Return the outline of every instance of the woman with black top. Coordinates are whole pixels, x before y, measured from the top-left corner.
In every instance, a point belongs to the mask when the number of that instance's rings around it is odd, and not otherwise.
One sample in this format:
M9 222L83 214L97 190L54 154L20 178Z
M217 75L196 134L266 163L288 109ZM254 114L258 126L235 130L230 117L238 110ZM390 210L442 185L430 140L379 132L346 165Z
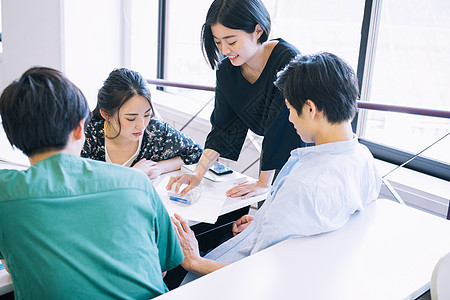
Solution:
M258 135L264 136L261 155L260 174L258 181L239 185L227 191L227 196L246 198L266 192L271 184L276 171L280 169L288 159L291 150L306 145L300 140L288 118L288 114L282 94L273 84L277 74L299 51L293 46L282 39L268 40L271 24L269 13L260 0L215 0L210 7L202 31L202 50L212 68L216 68L216 84L215 107L211 117L212 129L207 138L204 151L196 168L191 174L171 178L167 187L171 187L173 183L177 182L176 191L184 183L189 185L181 191L182 196L199 184L204 174L219 156L237 161L249 128Z

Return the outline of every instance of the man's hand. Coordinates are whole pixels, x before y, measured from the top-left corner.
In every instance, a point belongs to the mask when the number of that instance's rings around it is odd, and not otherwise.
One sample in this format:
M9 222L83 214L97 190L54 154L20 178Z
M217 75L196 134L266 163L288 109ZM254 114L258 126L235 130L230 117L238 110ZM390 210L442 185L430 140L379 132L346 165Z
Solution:
M197 242L194 232L190 228L185 220L175 213L171 219L175 229L181 247L184 255L184 259L181 265L184 269L188 271L193 272L197 261L201 258L199 251L198 240Z
M253 216L249 215L245 215L233 223L232 230L234 237L245 229L250 225L254 218Z
M171 217L172 222L177 235L181 247L185 258L181 264L184 269L190 272L195 273L201 276L210 273L227 265L226 263L215 262L215 261L200 257L198 243L195 237L194 233L189 227L186 221L179 216L178 214L174 214L174 217Z

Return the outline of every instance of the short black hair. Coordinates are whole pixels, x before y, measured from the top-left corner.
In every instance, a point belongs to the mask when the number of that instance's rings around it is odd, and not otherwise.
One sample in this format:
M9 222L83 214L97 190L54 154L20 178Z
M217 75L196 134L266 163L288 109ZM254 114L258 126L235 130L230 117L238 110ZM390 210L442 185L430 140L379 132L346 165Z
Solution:
M28 70L18 79L5 88L0 98L0 112L4 129L9 142L28 156L52 150L62 150L67 144L69 135L77 126L82 119L88 120L90 113L88 104L81 90L77 87L59 71L44 67L33 67Z
M213 69L218 66L220 51L217 47L212 34L211 26L219 23L228 28L233 29L242 30L248 33L254 33L256 24L259 24L263 30L263 33L257 41L262 44L267 41L271 28L271 21L269 13L263 3L259 0L215 0L211 5L208 11L205 22L202 27L201 40L203 54Z
M319 110L323 112L328 121L333 124L340 123L353 118L357 110L357 100L359 93L358 82L352 67L342 59L333 54L324 52L308 55L298 55L292 59L284 69L277 74L276 86L283 91L284 97L300 116L304 104L308 99L314 102Z
M137 95L144 97L149 103L151 110L151 116L154 117L154 112L151 100L151 95L147 84L141 74L135 71L125 68L119 68L112 71L104 82L103 87L98 91L97 104L93 112L94 119L102 119L100 112L101 109L111 116L115 115L125 103L133 97ZM120 123L120 119L118 119L119 131L115 137L108 137L111 138L115 138L120 135L121 124Z

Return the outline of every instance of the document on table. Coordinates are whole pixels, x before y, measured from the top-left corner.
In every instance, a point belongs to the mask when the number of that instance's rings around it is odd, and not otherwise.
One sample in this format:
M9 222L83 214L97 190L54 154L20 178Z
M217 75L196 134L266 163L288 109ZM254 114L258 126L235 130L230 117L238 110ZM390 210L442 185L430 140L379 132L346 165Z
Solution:
M170 192L165 189L166 186L171 176L165 176L155 188L164 204L168 212L171 216L175 213L188 220L209 223L213 224L216 222L226 198L226 192L231 186L216 187L212 188L204 184L200 184L198 193L199 198L195 203L188 205L168 199L170 198ZM184 184L180 190L186 186Z

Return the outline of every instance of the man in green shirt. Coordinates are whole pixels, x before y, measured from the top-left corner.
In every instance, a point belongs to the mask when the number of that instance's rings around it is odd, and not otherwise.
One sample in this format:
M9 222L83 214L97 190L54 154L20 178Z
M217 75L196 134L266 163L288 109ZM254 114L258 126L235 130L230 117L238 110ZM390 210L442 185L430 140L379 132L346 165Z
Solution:
M29 70L5 89L0 98L0 112L4 129L11 144L24 152L29 158L32 167L24 171L0 170L0 257L11 274L16 299L149 299L166 292L167 288L163 282L162 273L180 264L183 256L169 217L153 186L144 173L133 169L78 157L84 144L84 127L89 115L89 107L81 91L60 72L53 69L38 67Z

